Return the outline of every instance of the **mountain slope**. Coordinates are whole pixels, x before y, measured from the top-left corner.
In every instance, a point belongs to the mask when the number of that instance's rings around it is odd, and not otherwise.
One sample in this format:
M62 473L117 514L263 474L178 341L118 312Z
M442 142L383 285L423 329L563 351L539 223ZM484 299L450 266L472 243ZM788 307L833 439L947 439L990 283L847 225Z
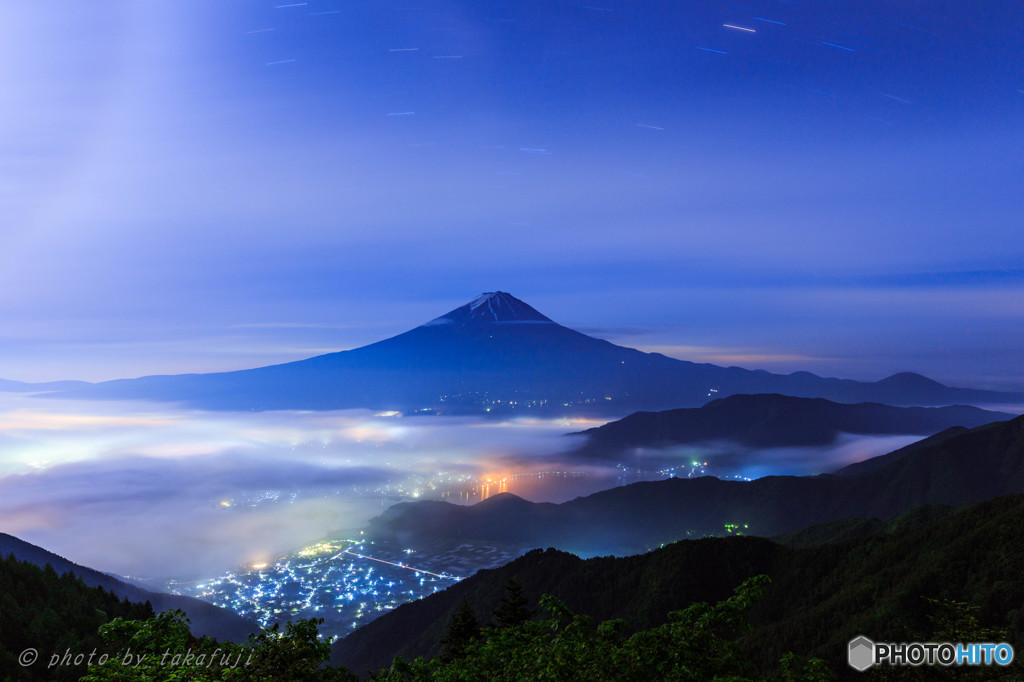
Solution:
M510 503L513 496L504 494L468 508L436 501L429 506L414 502L397 504L369 522L370 534L383 541L453 543L461 537L473 537L479 541L510 544L524 548L553 546L584 555L631 554L683 538L726 534L726 524L735 524L733 531L768 536L791 532L807 525L852 517L890 519L920 505L956 505L980 501L1004 494L1024 492L1024 416L935 439L928 445L904 449L897 459L885 454L886 463L858 474L804 477L774 476L747 482L725 481L710 477L637 483L604 491L561 504Z
M627 618L636 626L649 627L663 620L669 610L697 601L716 601L730 595L734 587L747 577L771 571L778 560L777 555L792 551L761 538L702 539L678 544L649 554L621 558L601 557L585 560L555 549L535 550L499 568L483 570L447 589L401 606L362 627L333 645L331 663L345 665L359 673L389 665L396 654L410 659L420 655L436 655L449 615L467 598L483 623L497 606L509 577L522 582L526 594L531 595L534 608L540 594L554 594L571 608L598 619Z
M93 587L100 586L121 598L136 602L149 602L157 613L178 608L185 611L190 618L192 633L198 636L205 635L221 640L228 639L238 642L244 641L250 633L258 632L260 628L257 624L246 620L227 610L194 598L146 590L90 568L79 565L37 546L5 533L0 533L0 556L12 555L16 558L40 566L51 565L58 574L70 573L81 579L87 585Z
M515 297L503 292L490 292L415 329L364 347L263 368L223 373L146 377L106 382L53 396L111 399L131 398L182 402L199 408L233 410L374 408L405 411L423 409L452 413L593 412L619 415L634 410L702 405L714 389L722 396L738 393L778 393L848 402L874 401L910 405L942 405L956 403L997 403L1024 399L1019 395L948 387L916 375L899 375L874 383L822 378L808 373L785 375L682 361L609 343L559 325Z
M1024 563L1024 497L1017 494L938 514L926 509L910 514L917 520L906 530L795 550L758 537L709 538L679 542L645 554L620 558L602 557L583 560L555 549L535 550L502 567L481 571L444 591L400 607L361 628L333 645L332 660L362 672L387 666L394 657L436 656L448 619L465 598L485 623L502 598L508 578L519 580L534 607L540 594L553 594L572 610L598 620L624 618L634 628L647 628L665 621L668 612L698 601L716 602L744 579L764 572L773 582L750 614L752 628L741 644L768 669L787 651L824 658L841 678L860 679L845 663L845 645L859 633L879 641L934 641L930 617L943 612L926 598L962 601L978 606L982 625L1007 628L1010 643L1024 635L1024 580L1018 568Z
M966 406L955 406L939 408L893 407L876 403L841 404L822 399L799 398L775 394L735 395L711 401L700 408L686 408L657 412L638 412L616 421L581 432L589 438L580 451L583 455L614 455L627 448L728 441L755 448L826 445L832 443L840 433L868 435L888 435L901 434L930 435L954 426L971 428L992 422L1010 419L1014 415Z

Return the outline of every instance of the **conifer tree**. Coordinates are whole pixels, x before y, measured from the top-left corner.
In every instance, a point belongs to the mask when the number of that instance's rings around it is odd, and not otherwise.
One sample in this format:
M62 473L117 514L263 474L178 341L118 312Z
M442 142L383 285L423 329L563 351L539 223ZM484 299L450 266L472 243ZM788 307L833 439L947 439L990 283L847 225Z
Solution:
M441 659L446 662L461 658L465 653L467 646L481 637L481 627L473 609L467 600L464 598L457 610L452 616L448 624L445 635L441 641L443 647Z
M506 594L502 598L500 603L493 613L497 627L502 628L520 625L530 620L536 612L528 607L528 601L523 592L523 585L518 581L511 578L506 583Z

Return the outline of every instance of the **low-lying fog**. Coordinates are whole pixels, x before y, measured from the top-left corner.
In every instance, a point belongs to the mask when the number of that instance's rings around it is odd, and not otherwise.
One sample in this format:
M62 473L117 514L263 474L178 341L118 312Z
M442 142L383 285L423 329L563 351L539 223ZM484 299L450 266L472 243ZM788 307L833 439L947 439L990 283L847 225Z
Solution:
M907 445L917 437L843 437L830 447L745 451L729 446L634 452L619 461L581 462L569 455L582 437L565 435L600 423L582 419L496 421L462 417L406 417L361 411L230 413L199 412L162 404L63 401L0 393L0 529L81 564L124 575L184 577L218 573L241 564L270 559L341 530L358 528L395 501L436 498L468 504L504 490L532 500L558 502L637 480L708 474L724 478L824 472Z

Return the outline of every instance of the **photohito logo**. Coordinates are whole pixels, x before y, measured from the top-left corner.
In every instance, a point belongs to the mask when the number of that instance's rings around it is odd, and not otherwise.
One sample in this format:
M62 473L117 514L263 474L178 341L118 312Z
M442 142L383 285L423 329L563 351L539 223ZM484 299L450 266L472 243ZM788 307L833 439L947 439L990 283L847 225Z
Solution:
M863 671L874 665L874 642L863 636L860 636L850 641L848 647L848 661L850 666L859 671Z
M884 664L896 666L943 665L995 665L1006 666L1013 662L1014 654L1013 647L1007 643L921 643L917 642L905 643L876 643L864 636L859 636L848 642L848 662L851 667L862 672L875 665Z

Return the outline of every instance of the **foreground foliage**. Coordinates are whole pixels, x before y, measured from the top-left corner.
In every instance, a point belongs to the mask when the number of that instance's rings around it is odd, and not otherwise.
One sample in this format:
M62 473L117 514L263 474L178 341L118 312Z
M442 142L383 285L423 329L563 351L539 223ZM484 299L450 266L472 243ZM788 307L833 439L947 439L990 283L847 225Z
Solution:
M746 580L729 599L714 605L699 603L671 614L669 623L630 634L625 620L608 620L595 627L590 618L572 613L564 604L547 594L540 601L548 616L535 621L518 584L508 583L508 595L495 614L496 624L481 628L471 607L464 602L451 619L444 655L431 660L419 659L409 664L398 658L390 669L377 674L376 679L392 682L411 680L679 680L708 682L716 680L736 681L765 679L736 643L736 637L747 628L746 611L761 595L769 579L763 575ZM169 611L146 620L115 619L99 629L104 641L119 653L88 669L84 682L105 682L117 680L188 681L219 680L229 682L283 680L304 681L357 680L350 670L325 666L331 644L318 639L318 618L289 623L281 633L276 625L250 637L245 644L221 643L190 635L184 612ZM826 666L819 660L803 661L790 653L781 661L775 678L787 680L832 680Z
M18 559L12 554L0 560L0 680L76 680L85 670L85 664L73 665L73 656L83 652L104 651L104 643L97 633L98 628L113 617L144 619L153 615L151 605L128 602L101 587L90 587L69 572L59 576L49 563L42 567ZM28 659L19 660L18 656L31 649L38 653L38 659L33 663L23 665ZM54 654L59 664L66 651L68 664L51 665Z
M508 581L506 596L494 611L492 623L482 627L471 605L464 600L450 617L442 654L432 659L419 658L409 663L397 657L391 667L372 676L382 682L467 682L481 680L547 680L554 681L675 680L687 682L820 681L835 679L835 673L823 660L786 653L769 672L750 655L742 637L751 634L746 614L763 597L770 580L765 574L745 580L730 597L714 605L702 602L671 613L666 624L633 632L624 619L607 620L595 626L591 618L574 613L555 597L544 595L539 602L546 615L536 620L517 581ZM192 637L184 612L170 611L145 620L115 619L99 628L107 650L119 652L90 668L82 680L93 682L120 680L174 681L217 680L229 682L285 680L301 681L358 680L347 668L326 666L331 643L318 637L319 618L288 623L282 631L275 625L239 644ZM911 639L922 641L1006 641L1007 631L983 627L977 618L978 608L963 602L925 599L930 611L928 630L913 633ZM863 675L864 679L895 680L938 679L1019 679L1019 665L1005 669L907 668L878 667Z
M290 680L295 681L315 681L338 680L349 682L359 679L346 669L321 667L329 656L330 642L320 640L318 634L319 618L288 623L282 633L276 625L249 637L246 643L217 642L209 638L195 638L190 633L187 619L181 610L163 612L149 620L132 620L116 619L100 628L100 635L119 653L100 664L91 666L82 680L88 682L135 680L158 681L196 681L219 680L237 682Z
M448 649L448 655L430 660L421 658L409 663L397 658L391 668L378 674L375 679L391 682L414 680L466 681L475 680L690 680L697 682L755 680L764 678L737 646L736 637L747 628L745 612L762 594L769 578L762 575L749 579L736 589L733 596L717 604L698 603L670 614L669 623L629 635L625 620L610 620L594 626L590 618L572 613L562 602L546 594L540 602L549 615L542 620L520 621L513 625L484 628L476 639ZM826 680L833 679L823 661L802 661L794 655L785 656L775 677L790 680ZM464 604L453 617L448 637L467 630L462 624L468 620Z

